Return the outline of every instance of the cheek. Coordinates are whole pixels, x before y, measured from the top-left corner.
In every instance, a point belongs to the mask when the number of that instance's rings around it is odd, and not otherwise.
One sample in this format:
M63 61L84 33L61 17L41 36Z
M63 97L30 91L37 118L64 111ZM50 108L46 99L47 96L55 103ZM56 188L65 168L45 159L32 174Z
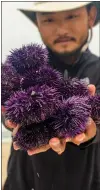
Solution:
M53 31L52 27L49 28L45 27L41 28L43 27L40 28L42 29L39 29L40 34L43 41L44 42L47 44L52 44L54 40L54 29Z
M80 22L75 22L72 27L72 32L74 36L73 37L75 36L77 41L81 41L83 38L83 40L86 39L88 31L88 24L86 20L84 20Z

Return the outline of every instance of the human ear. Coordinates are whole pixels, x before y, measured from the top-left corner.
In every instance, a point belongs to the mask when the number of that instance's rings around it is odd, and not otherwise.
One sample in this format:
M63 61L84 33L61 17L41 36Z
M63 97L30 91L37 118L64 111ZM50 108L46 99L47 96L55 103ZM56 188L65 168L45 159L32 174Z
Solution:
M95 22L97 14L97 10L95 6L92 6L89 11L88 14L88 24L89 28L92 28Z

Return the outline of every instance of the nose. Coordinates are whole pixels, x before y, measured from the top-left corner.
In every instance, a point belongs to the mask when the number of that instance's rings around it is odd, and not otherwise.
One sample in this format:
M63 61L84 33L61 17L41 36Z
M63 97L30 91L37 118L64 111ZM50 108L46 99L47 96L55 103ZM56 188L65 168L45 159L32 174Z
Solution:
M63 22L61 22L57 23L55 32L57 36L63 36L68 35L69 31L68 33L68 27L66 23L65 22L64 20Z

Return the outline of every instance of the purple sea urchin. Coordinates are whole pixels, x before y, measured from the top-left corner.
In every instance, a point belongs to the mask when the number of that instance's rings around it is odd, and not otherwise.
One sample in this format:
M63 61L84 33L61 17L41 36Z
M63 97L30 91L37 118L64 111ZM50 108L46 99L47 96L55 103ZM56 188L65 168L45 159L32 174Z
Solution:
M43 122L36 124L35 123L28 126L24 126L19 129L16 135L13 140L16 141L17 145L21 147L22 149L27 150L35 148L33 149L35 149L44 145L48 144L50 139L54 137L63 138L70 137L74 137L78 134L79 134L83 133L86 129L86 125L88 121L89 117L91 117L91 112L93 115L93 109L92 111L91 105L89 105L88 97L84 97L74 96L70 98L67 98L69 99L63 101L62 104L58 105L60 106L56 114L52 115L52 117L47 120L46 120ZM99 113L98 117L100 118L100 112L97 113ZM98 100L98 98L97 96L98 101L99 100L100 100L100 95ZM92 101L92 97L91 99L90 103Z
M4 104L6 112L5 113L6 118L17 124L22 125L13 139L21 148L25 150L38 147L47 144L52 137L60 137L58 138L67 137L72 137L85 131L87 122L89 117L92 117L96 123L100 122L100 96L91 97L86 84L78 79L77 78L64 80L62 74L52 68L48 64L48 59L47 50L42 48L40 45L32 44L34 45L23 46L22 48L14 50L8 58L3 66L2 75L2 105Z
M42 45L32 44L30 45L26 45L25 47L25 44L22 48L16 49L13 51L11 51L11 55L8 56L7 61L10 64L14 67L19 74L24 75L26 71L30 70L31 69L35 69L35 70L44 65L45 64L47 64L48 58L48 53L46 49L47 48L43 48Z
M44 66L40 68L37 70L35 70L33 69L25 73L25 74L22 81L21 80L21 85L22 89L27 89L29 87L35 86L37 83L40 87L40 85L44 85L45 84L49 86L50 87L56 88L56 89L61 87L64 82L63 83L63 78L61 74L59 74L61 73L53 69L48 65L49 66Z
M96 95L94 96L90 96L88 100L90 105L91 105L92 110L91 115L92 119L96 122L94 123L100 124L100 95Z
M78 96L74 96L70 98L67 98L69 99L63 101L61 106L60 107L60 108L53 117L53 121L54 120L51 124L51 125L56 132L56 135L59 137L75 137L75 135L79 134L85 131L86 127L86 122L87 124L88 119L91 115L91 106L87 104L87 98L83 98Z
M20 86L22 90L24 90L30 87L34 87L36 84L40 84L38 82L39 74L39 70L36 70L32 69L28 71L27 71L23 77L22 78L20 82Z
M5 112L6 119L8 119L16 123L17 124L23 124L28 125L32 123L37 123L43 121L49 117L54 113L56 112L56 111L59 107L59 99L60 95L59 94L56 90L45 85L41 86L37 86L29 88L26 92L24 91L19 91L15 93L14 94L5 104L6 114Z
M14 138L14 142L15 140L18 146L19 145L22 149L27 150L32 148L36 149L35 148L48 144L50 139L56 136L57 137L61 138L68 137L75 137L75 135L79 134L85 131L86 127L86 124L91 114L91 106L90 106L86 103L87 99L88 98L84 98L76 97L74 95L74 97L67 99L69 100L63 101L63 103L58 110L54 116L45 121L38 124L32 124L28 126L25 126L21 127Z
M1 80L1 99L2 101L1 102L3 106L6 100L7 101L12 94L19 89L20 83L20 77L18 73L16 71L13 66L7 64L3 64L2 66L1 75L2 75Z
M73 96L83 96L81 97L88 96L90 94L86 84L82 81L81 81L77 78L67 78L69 79L65 80L65 82L59 90L62 92L64 98L66 99Z
M58 89L59 86L60 88L63 82L63 78L62 74L58 71L50 67L49 65L47 66L44 65L41 69L40 67L39 73L40 77L38 79L38 83L41 85L45 84L51 87L53 87L57 89Z
M16 141L16 144L22 148L22 149L26 150L30 149L37 148L46 144L48 144L49 140L51 137L50 132L48 126L48 121L46 124L46 120L45 122L43 122L36 124L29 124L31 125L21 127L16 134L14 138L13 136L13 141Z

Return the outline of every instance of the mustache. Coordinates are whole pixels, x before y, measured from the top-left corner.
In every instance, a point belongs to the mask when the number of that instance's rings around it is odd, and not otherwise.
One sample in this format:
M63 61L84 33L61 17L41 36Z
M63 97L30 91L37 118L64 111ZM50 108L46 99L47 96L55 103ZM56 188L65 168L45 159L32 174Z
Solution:
M58 43L65 41L71 41L69 40L73 41L77 41L76 40L74 37L68 36L65 36L57 38L54 42L55 44Z

